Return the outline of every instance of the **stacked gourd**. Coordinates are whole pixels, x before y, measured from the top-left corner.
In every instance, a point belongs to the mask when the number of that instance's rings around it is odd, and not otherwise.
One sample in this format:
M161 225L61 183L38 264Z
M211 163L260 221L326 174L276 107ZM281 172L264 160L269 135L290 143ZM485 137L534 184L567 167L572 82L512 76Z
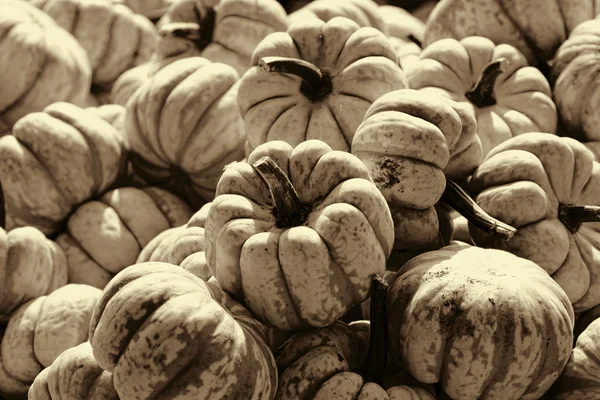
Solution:
M264 400L592 399L600 397L600 136L597 125L600 90L596 79L600 8L593 0L460 0L422 1L326 0L278 2L274 0L167 0L144 2L117 0L0 0L0 297L0 397L8 399L51 400L249 399Z

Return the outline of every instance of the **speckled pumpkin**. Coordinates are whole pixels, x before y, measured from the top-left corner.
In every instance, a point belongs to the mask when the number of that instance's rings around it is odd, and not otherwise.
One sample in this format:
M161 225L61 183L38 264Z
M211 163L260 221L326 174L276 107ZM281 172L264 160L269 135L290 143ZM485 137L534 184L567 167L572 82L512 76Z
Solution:
M100 299L101 293L99 289L85 285L69 284L57 289L46 296L41 296L22 305L12 314L3 337L1 346L2 360L0 367L0 392L4 392L7 388L19 386L26 391L17 394L25 396L28 388L37 376L44 368L49 367L63 351L76 346L88 340L88 330L91 316L96 302Z
M182 225L191 218L192 212L188 205L176 196L162 189L151 187L141 189L128 187L111 190L98 199L87 202L78 207L68 220L65 232L61 233L56 240L67 256L69 273L69 282L88 284L102 289L114 275L123 269L135 263L141 251L153 238L169 228Z
M503 251L454 243L439 250L417 256L402 267L395 282L390 286L387 305L390 341L390 355L422 383L439 383L451 399L512 400L538 400L559 376L571 353L573 336L574 312L567 296L557 283L551 279L545 271L534 263Z
M3 89L0 101L0 134L7 127L11 127L21 118L30 113L41 111L47 106L59 100L83 105L90 91L92 71L85 52L76 40L55 23L49 16L26 1L18 0L5 0L0 3L0 65L4 66L0 78L0 85Z
M335 17L327 22L310 18L291 25L287 31L271 34L259 44L252 56L252 68L242 77L238 97L238 102L245 124L248 137L248 152L270 140L283 140L294 146L306 140L316 139L324 141L334 150L349 151L354 133L371 103L384 94L391 91L407 87L407 82L401 69L393 45L383 33L372 27L361 27L352 20L342 17Z
M0 227L0 322L7 322L11 313L24 303L35 298L51 293L56 289L67 284L68 275L67 262L65 254L56 243L46 238L38 229L31 227L20 227L7 232Z
M106 121L90 112L68 103L60 102L46 107L43 112L31 113L19 120L15 125L11 135L0 138L0 177L4 194L6 210L6 226L8 230L21 226L34 226L46 234L56 233L62 226L66 218L73 208L92 197L102 193L115 183L124 170L126 152L122 135Z
M261 145L251 153L246 161L228 165L217 187L217 193L206 222L206 255L209 267L223 289L247 305L262 321L283 330L327 326L340 317L352 306L368 298L372 274L382 274L393 243L393 222L385 199L370 178L367 167L357 158L349 153L333 150L322 141L311 140L294 147L282 141L274 141Z
M495 148L473 175L469 187L480 207L492 215L516 227L519 232L510 240L505 242L482 236L476 228L470 228L471 235L475 243L484 247L500 248L537 263L560 284L571 300L576 312L581 312L600 303L600 212L592 210L587 211L578 206L600 206L600 164L593 161L593 156L582 144L573 139L538 133L529 133L511 139Z
M90 321L90 340L96 360L103 369L113 373L115 387L121 399L137 400L152 399L179 399L184 400L207 399L237 399L270 400L274 398L278 380L275 359L265 342L264 327L258 323L247 310L215 286L172 264L148 262L134 265L120 272L106 287Z
M290 24L309 18L315 18L326 22L336 17L343 17L351 19L361 27L372 27L388 34L388 26L384 20L384 16L376 2L372 0L315 0L288 15Z
M216 186L224 166L229 163L243 158L245 137L244 124L237 107L236 97L238 76L234 69L224 64L214 63L200 57L191 57L175 61L162 68L140 87L128 102L125 123L127 138L131 151L130 157L134 171L147 182L170 189L197 209L205 202L212 200Z
M28 400L65 400L78 399L101 400L120 400L113 383L112 374L101 369L94 358L90 343L86 341L61 353L50 366L44 369L34 380L29 390Z

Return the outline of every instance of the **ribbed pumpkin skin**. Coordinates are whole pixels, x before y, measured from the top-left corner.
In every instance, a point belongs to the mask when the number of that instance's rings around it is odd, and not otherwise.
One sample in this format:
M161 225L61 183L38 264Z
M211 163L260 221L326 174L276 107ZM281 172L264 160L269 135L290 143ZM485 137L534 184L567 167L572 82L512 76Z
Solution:
M600 303L600 261L597 255L600 250L600 223L586 222L574 233L570 232L566 225L559 217L560 206L600 205L600 164L594 161L591 153L580 143L573 139L538 133L528 133L506 141L494 149L474 174L469 186L476 201L486 212L518 229L514 237L506 242L492 238L469 225L471 236L477 245L502 249L535 262L556 280L568 295L576 312L582 312Z
M208 399L236 399L273 400L277 386L277 372L274 358L265 342L264 329L245 308L233 300L217 287L198 278L181 268L172 264L148 262L134 265L122 271L107 286L94 311L90 325L90 340L96 360L104 370L112 372L116 390L122 399L138 400L147 399L177 399L185 400Z
M58 288L67 284L68 276L67 261L64 253L56 243L46 238L38 229L31 227L20 227L7 232L0 227L0 322L7 322L12 312L26 302L35 298L46 295Z
M6 214L6 226L8 230L21 226L33 226L48 234L56 233L61 227L65 219L74 207L106 190L113 185L124 169L126 152L122 134L107 122L90 112L68 103L60 102L46 107L43 112L31 113L19 120L15 125L11 135L0 138L0 175L5 198Z
M116 392L111 373L101 370L93 356L91 344L87 341L79 345L66 350L58 356L51 366L44 369L35 379L28 392L28 400L65 400L78 399L101 400L120 400Z
M406 263L399 272L399 277L390 287L387 306L390 340L390 354L418 380L425 383L440 382L446 393L454 399L538 400L554 382L567 362L572 348L574 316L573 309L564 291L536 264L506 252L469 246L464 244L452 244L439 250L420 255Z
M135 13L143 15L150 19L158 18L165 14L168 8L174 1L172 0L113 0L114 3L122 4L126 6L131 9Z
M388 27L384 21L384 15L380 11L378 4L372 0L317 0L309 3L305 6L296 11L290 13L288 17L290 24L309 18L315 18L326 22L336 17L344 17L352 20L357 23L360 27L372 27L388 34Z
M0 85L3 89L0 101L0 135L6 127L10 128L21 118L30 113L41 111L47 106L55 102L64 101L83 105L90 90L92 72L85 52L73 37L62 29L47 15L26 1L16 0L8 0L0 2L0 65L3 65L3 71L0 75Z

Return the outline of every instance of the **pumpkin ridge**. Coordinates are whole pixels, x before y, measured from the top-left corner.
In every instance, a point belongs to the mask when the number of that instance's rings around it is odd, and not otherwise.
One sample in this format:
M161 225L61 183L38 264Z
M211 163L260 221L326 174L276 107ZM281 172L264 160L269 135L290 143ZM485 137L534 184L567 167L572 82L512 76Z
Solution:
M140 250L141 251L144 247L134 232L129 226L126 221L125 222L119 213L118 213L116 209L113 208L111 203L102 196L95 200L106 205L107 207L112 208L119 219L120 223L128 230L131 235L135 240ZM159 206L157 208L160 210Z
M331 104L327 101L327 107L334 120L339 131L341 132L345 142L348 150L351 149L351 138L349 141L348 136L343 128L339 122L337 117L335 113L332 108ZM354 134L352 131L352 135Z
M110 12L111 18L110 23L108 27L108 31L109 39L105 46L101 56L98 60L105 60L111 49L115 39L119 35L116 35L113 31L117 17L117 12ZM96 68L94 68L92 81L94 81L98 78L96 76L98 67L101 68L102 63ZM137 43L135 49L139 48L139 45L141 41L141 33L138 37ZM132 39L128 36L128 40ZM133 57L132 61L136 59Z
M77 2L74 7L73 10L74 12L73 17L71 21L71 25L68 30L65 28L68 32L72 34L78 42L79 44L79 38L75 37L75 32L77 28L79 23L81 10L80 11L80 6L82 6L82 2Z
M132 129L133 131L133 136L141 143L145 150L150 152L155 160L157 160L163 164L166 164L163 158L154 148L148 138L141 131L140 117L139 114L145 110L140 110L140 103L144 104L146 103L145 98L143 102L137 100L131 101L132 107L127 107L126 112L126 119L132 118L134 123L126 123L126 133L129 143L131 143ZM139 163L145 164L145 169L151 169L164 168L164 165L154 166L154 161L149 161L144 157L136 152L130 144L131 148L128 152L128 157L134 166L136 163L135 158L140 159L136 162ZM144 93L140 90L137 90L131 97L131 99L142 97ZM148 174L147 177L152 179L152 174ZM145 179L144 176L141 177Z
M286 108L277 115L273 121L269 124L270 128L266 131L266 138L267 140L263 141L261 137L261 141L258 143L264 143L267 141L270 135L272 129L275 124L282 116L282 115L298 106L298 105L296 102L289 107ZM306 132L308 129L309 124L307 122L307 125L304 131ZM284 96L287 97L293 97L291 96ZM311 116L312 114L312 109L311 111ZM310 122L310 119L307 121Z
M67 232L64 232L69 239L77 246L79 250L89 258L89 260L93 262L98 268L103 270L106 271L102 264L100 263L96 260L94 258L91 254L69 230L68 224L67 226Z
M209 178L216 175L221 175L223 168L219 166L222 161L227 159L240 150L240 149L236 147L224 154L214 162L215 165L207 165L207 167L201 170L197 171L189 172L184 170L189 177L192 182L200 187L204 189L211 190L215 190L209 187L203 186L193 178ZM207 176L210 172L211 176ZM195 176L199 174L203 176Z
M341 96L345 96L355 98L366 102L370 104L372 103L367 99L359 95L354 93L350 93L343 91L338 91L340 92L336 92L332 93L333 96L337 96L335 95Z

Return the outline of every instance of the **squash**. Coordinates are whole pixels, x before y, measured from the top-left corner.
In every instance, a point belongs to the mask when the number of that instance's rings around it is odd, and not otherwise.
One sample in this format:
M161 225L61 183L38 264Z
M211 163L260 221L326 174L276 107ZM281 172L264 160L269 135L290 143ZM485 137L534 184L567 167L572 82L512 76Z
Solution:
M205 225L207 264L221 287L235 298L244 302L261 321L282 330L296 330L304 328L327 326L339 318L353 305L361 303L370 293L372 274L382 274L393 244L393 224L389 209L382 195L373 183L365 166L359 159L349 153L333 150L323 142L309 139L294 148L284 141L272 141L257 147L244 162L230 164L223 173Z
M90 340L95 358L102 369L112 373L116 390L121 399L139 400L150 399L245 399L270 400L274 398L278 380L275 359L265 342L264 327L258 323L247 310L217 287L198 278L180 267L165 263L149 262L134 265L123 270L107 285L94 311L90 325Z
M314 0L303 7L289 14L288 17L290 25L308 18L315 18L326 22L336 17L344 17L352 20L357 23L360 27L372 27L388 35L387 25L384 21L384 14L380 12L380 8L376 2L372 0Z
M28 302L19 307L11 316L2 339L0 373L0 392L12 392L11 388L20 387L22 391L14 395L24 396L32 382L43 369L51 365L62 352L86 341L88 337L88 328L93 309L101 294L99 289L85 285L69 284L57 289L48 295L39 297Z
M43 370L35 379L29 389L28 400L64 400L73 399L108 400L120 400L116 392L111 374L101 369L94 358L91 344L87 341L62 352L51 365Z
M549 83L541 71L528 65L526 59L516 48L506 44L495 45L491 40L483 37L470 36L459 41L452 39L443 39L428 45L421 54L420 59L406 74L411 88L429 91L436 95L442 95L473 106L477 119L477 132L481 139L484 156L496 145L514 136L529 132L540 132L555 133L557 128L557 113Z
M506 43L517 48L526 58L529 64L543 67L546 61L551 60L559 46L566 40L569 34L579 23L594 18L600 11L597 0L443 0L438 3L432 11L427 21L425 40L426 46L440 39L453 38L459 40L473 35L486 37L498 44Z
M38 229L31 227L20 227L7 232L0 227L0 323L6 323L10 316L18 307L32 299L49 294L58 288L67 284L68 276L67 262L65 254L56 243L46 238Z
M585 331L590 324L600 317L600 305L598 305L584 312L577 315L574 331L574 339L577 340L580 335Z
M3 68L0 78L0 85L3 89L0 101L0 136L20 119L30 113L41 111L47 106L55 102L64 101L83 105L90 91L92 71L85 52L76 40L59 26L49 16L26 1L20 0L5 0L0 3L0 64Z
M595 160L600 162L600 139L599 141L585 142L583 143L593 154Z
M539 399L558 377L568 360L572 348L574 313L568 297L543 269L530 261L500 250L480 248L458 243L454 243L439 250L417 256L404 265L398 272L398 277L390 287L387 302L389 328L390 354L397 363L404 366L418 380L424 383L439 383L451 399L479 399L526 400Z
M124 123L126 108L118 104L113 104L111 103L88 108L86 110L90 111L101 117L104 120L109 123L119 132L120 132L122 137L126 139L124 128ZM125 147L128 147L127 143L125 143Z
M574 139L539 133L529 133L511 139L496 147L474 174L469 184L469 188L480 207L491 215L516 227L518 231L511 240L501 242L487 236L483 237L476 228L470 227L471 236L477 245L502 249L535 262L554 278L564 290L578 313L586 310L600 303L600 222L600 166L585 147Z
M6 225L7 231L21 226L34 226L49 236L58 232L69 214L76 206L110 188L124 174L126 153L123 136L106 121L90 112L68 103L60 102L49 105L41 112L31 113L20 119L15 125L11 135L0 138L0 178L2 182L6 212Z
M158 21L167 11L170 5L174 2L179 0L111 0L115 3L122 4L126 6L136 13L142 15L146 17L152 21Z
M204 202L212 200L216 186L224 166L229 163L243 158L245 137L244 124L237 107L236 99L238 86L238 76L234 69L224 64L214 63L200 57L178 59L162 68L141 86L129 100L126 107L125 128L131 151L130 158L134 172L150 184L164 187L179 195L195 209L199 209Z
M179 46L189 47L190 55L203 57L213 62L227 64L234 68L240 76L251 66L250 61L252 53L258 44L268 35L274 32L285 31L288 25L287 14L281 5L276 0L178 0L172 4L167 12L158 23L160 34L158 46L162 46L160 42L166 40L171 43L173 37L187 43Z
M423 41L425 32L425 24L419 19L405 9L395 5L382 5L378 8L386 27L383 31L387 33L393 43L397 46L404 43L415 43L420 47Z
M107 192L99 198L85 203L78 207L68 220L66 230L57 237L56 241L66 254L68 262L69 282L86 284L102 289L114 275L135 262L143 248L156 236L167 229L184 223L191 217L192 212L188 205L176 196L162 189L151 187L140 189L129 187L124 187Z
M283 140L294 146L306 140L316 139L324 141L334 150L349 151L354 133L371 103L387 92L407 87L407 82L398 63L398 58L391 43L383 33L371 27L361 27L350 19L337 16L327 22L309 18L291 25L287 31L271 34L261 42L252 55L252 68L242 77L238 95L238 101L248 137L248 153L260 145L270 140Z

